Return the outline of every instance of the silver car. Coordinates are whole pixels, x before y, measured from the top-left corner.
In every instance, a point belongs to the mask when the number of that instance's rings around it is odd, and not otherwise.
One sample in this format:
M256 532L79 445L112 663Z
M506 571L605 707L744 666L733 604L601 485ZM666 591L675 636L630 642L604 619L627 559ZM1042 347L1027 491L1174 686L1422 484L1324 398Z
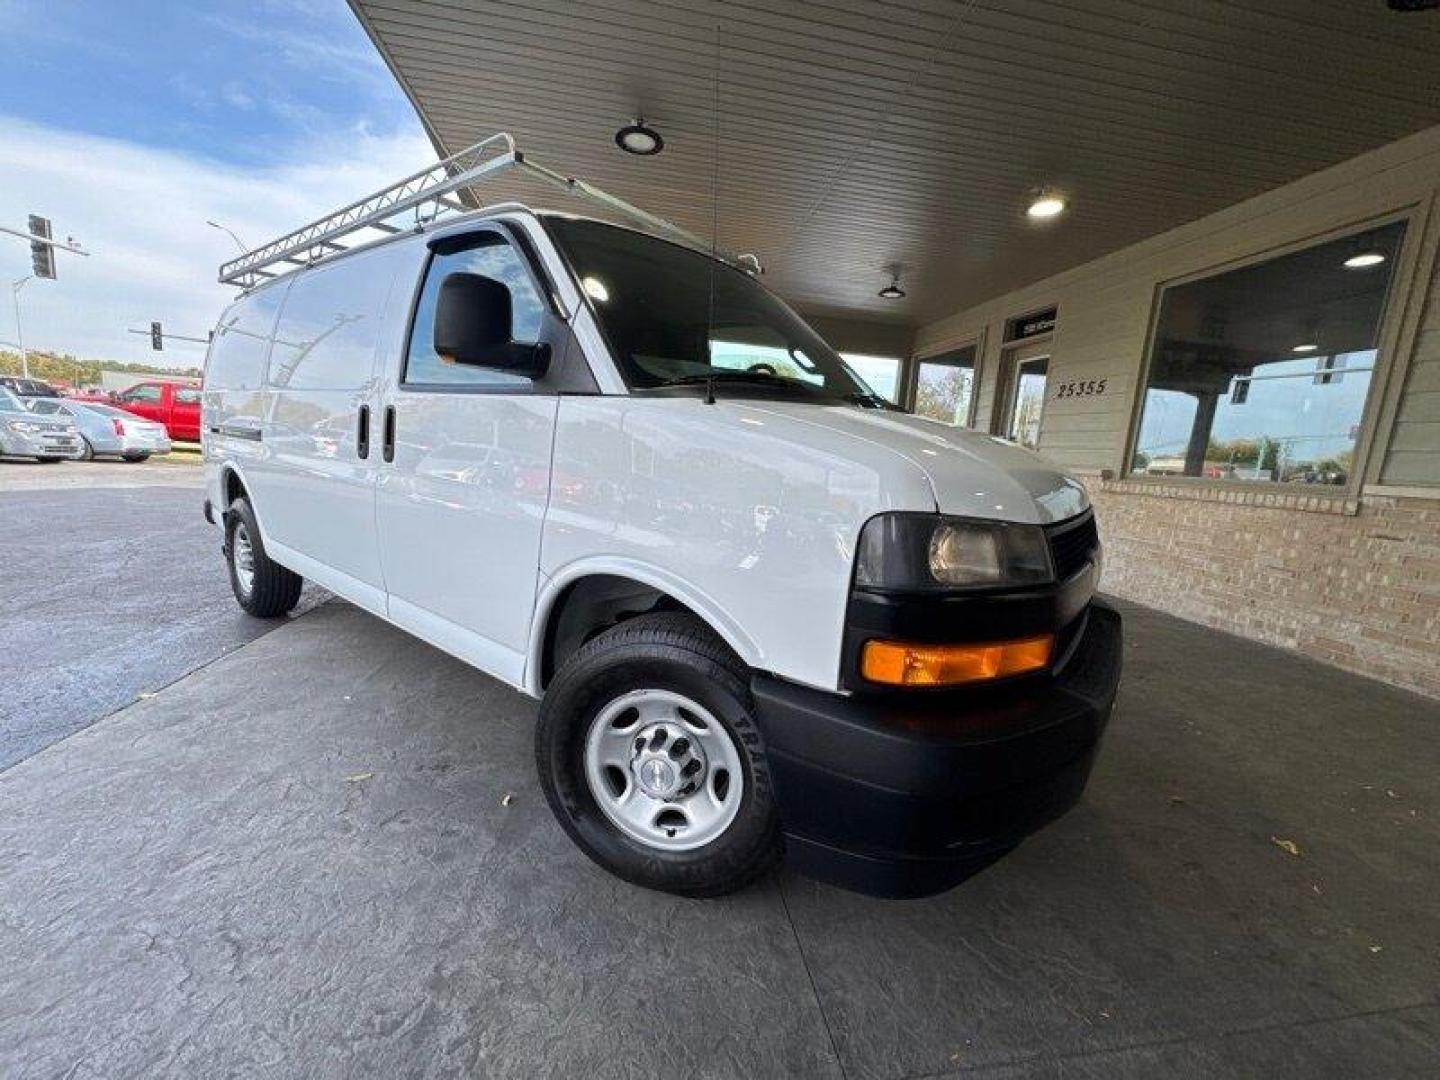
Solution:
M42 415L31 412L20 398L7 389L0 388L0 456L33 457L47 463L82 456L84 445L74 418L68 415Z
M172 448L168 432L164 425L100 402L77 401L60 398L31 399L27 404L32 413L49 416L68 416L76 423L83 444L79 457L88 461L98 455L118 456L128 461L142 461L155 454L169 454Z

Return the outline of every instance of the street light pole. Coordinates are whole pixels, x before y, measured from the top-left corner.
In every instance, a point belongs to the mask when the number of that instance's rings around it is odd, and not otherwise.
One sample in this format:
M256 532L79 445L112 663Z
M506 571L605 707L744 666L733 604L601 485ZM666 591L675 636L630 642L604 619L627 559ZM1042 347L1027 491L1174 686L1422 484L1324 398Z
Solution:
M29 378L28 355L24 345L22 324L21 319L20 291L28 281L32 279L32 274L12 282L12 295L14 306L17 342L20 352L23 378Z
M207 219L206 224L228 234L235 243L242 254L247 254L249 250L236 234L233 230L215 221Z

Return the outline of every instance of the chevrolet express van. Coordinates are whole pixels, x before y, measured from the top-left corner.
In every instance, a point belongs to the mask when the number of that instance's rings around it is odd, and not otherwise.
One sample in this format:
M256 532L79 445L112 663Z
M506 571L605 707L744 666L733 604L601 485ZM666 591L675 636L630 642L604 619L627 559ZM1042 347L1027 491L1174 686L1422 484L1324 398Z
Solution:
M697 897L739 889L785 857L802 871L875 895L920 895L949 888L1067 810L1080 796L1111 710L1120 668L1119 616L1095 599L1102 552L1083 485L1034 454L996 438L901 413L875 394L813 330L741 265L649 231L511 205L420 225L258 283L222 314L208 355L202 396L208 517L221 526L233 593L247 613L275 618L295 606L305 578L541 701L534 742L541 789L563 828L593 861L632 883Z

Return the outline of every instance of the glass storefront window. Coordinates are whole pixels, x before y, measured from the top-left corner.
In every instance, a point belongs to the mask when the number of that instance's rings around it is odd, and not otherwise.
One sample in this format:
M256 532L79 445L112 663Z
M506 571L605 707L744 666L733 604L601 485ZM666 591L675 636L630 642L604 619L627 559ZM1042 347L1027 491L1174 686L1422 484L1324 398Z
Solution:
M1165 290L1162 298L1138 438L1130 469L1135 474L1232 480L1343 485L1349 482L1366 400L1375 367L1382 314L1405 224L1394 224Z
M955 352L922 360L918 363L915 406L915 414L953 424L968 425L974 389L975 346L970 346Z

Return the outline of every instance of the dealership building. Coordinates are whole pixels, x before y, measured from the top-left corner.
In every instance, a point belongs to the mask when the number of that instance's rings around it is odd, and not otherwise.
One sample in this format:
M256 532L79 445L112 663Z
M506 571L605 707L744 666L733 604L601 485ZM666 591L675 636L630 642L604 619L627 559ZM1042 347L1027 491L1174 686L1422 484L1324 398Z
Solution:
M924 2L722 3L493 4L437 0L352 0L352 6L413 103L442 157L503 129L536 161L594 182L729 249L757 255L768 285L808 316L876 389L916 413L1025 443L1083 477L1097 506L1106 548L1104 589L1162 610L1440 698L1440 14L1375 2L1156 4L1139 17L1121 0L1042 4ZM564 194L516 183L515 198L566 210Z

